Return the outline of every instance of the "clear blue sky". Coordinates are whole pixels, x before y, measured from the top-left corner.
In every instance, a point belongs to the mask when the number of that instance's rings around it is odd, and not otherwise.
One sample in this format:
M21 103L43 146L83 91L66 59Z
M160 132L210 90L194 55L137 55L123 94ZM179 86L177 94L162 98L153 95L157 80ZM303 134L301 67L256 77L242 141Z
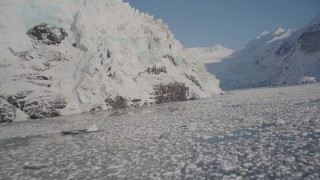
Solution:
M297 29L306 25L312 20L314 16L319 15L320 11L320 0L123 0L142 12L146 12L164 20L169 26L170 30L174 33L176 38L186 47L209 46L215 44L220 44L229 48L238 49L247 42L251 40L266 30L273 31L280 27L287 29Z

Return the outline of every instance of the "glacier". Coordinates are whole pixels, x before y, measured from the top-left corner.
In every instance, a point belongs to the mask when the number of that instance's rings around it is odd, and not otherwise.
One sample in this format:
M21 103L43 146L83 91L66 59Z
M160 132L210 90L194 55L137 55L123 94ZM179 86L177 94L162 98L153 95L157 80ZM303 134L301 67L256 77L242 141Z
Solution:
M149 14L140 12L121 0L73 0L67 1L59 0L53 1L31 0L14 0L1 2L0 13L0 88L1 107L16 108L16 116L11 121L75 114L85 112L151 105L162 102L181 101L190 99L205 98L224 93L219 87L219 82L214 75L209 74L204 66L186 53L182 45L176 40L166 24L162 20L158 20Z
M232 55L235 51L235 50L227 48L221 45L214 45L210 47L202 47L186 48L186 50L187 54L194 58L198 60L202 63L207 64L220 62L224 59Z

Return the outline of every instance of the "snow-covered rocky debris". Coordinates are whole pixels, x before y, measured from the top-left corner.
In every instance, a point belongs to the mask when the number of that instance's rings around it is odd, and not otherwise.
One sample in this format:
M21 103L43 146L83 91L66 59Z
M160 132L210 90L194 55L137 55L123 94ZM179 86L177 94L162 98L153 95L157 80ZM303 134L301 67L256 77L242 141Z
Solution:
M15 119L16 115L16 109L11 105L7 103L1 99L0 100L0 123L7 122L11 122Z
M207 72L204 66L186 54L181 44L176 40L166 24L145 13L140 12L121 0L96 0L92 1L80 0L71 0L67 1L59 0L52 1L34 0L13 0L2 2L0 8L0 78L1 116L8 120L7 113L9 109L12 115L9 119L14 121L13 108L8 108L10 104L20 112L19 118L24 117L34 119L93 111L148 105L165 102L187 100L195 97L204 98L221 93L218 80ZM2 102L6 102L4 106Z
M209 72L215 74L221 82L220 87L225 90L244 88L249 88L280 85L288 85L315 82L320 82L320 21L318 16L305 27L298 30L285 30L281 28L278 29L273 32L264 32L256 38L248 43L242 48L220 62L210 64L206 64Z

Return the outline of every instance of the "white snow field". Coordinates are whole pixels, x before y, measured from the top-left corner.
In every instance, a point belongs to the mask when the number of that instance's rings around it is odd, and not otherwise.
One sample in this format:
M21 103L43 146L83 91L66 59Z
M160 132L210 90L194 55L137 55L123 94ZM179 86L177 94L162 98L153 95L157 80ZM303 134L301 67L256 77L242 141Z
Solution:
M206 179L320 179L320 83L315 84L286 87L265 88L231 91L224 95L193 101L169 103L156 106L98 112L76 115L1 124L0 129L0 179Z
M186 53L190 56L196 59L202 63L205 64L221 62L224 59L232 55L235 51L222 46L223 45L214 45L210 47L202 47L188 48L186 49Z

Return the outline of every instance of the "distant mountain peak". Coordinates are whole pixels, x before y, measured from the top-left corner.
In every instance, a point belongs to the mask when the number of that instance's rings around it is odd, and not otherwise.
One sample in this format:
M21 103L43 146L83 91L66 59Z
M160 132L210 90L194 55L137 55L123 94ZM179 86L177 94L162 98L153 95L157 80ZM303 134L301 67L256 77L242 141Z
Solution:
M315 16L311 22L311 24L320 24L320 13L316 16Z
M279 27L276 31L273 32L274 35L278 35L283 33L287 30L282 29L284 28Z
M265 31L263 32L258 36L255 38L258 39L262 38L262 37L270 34L270 32L269 31Z

